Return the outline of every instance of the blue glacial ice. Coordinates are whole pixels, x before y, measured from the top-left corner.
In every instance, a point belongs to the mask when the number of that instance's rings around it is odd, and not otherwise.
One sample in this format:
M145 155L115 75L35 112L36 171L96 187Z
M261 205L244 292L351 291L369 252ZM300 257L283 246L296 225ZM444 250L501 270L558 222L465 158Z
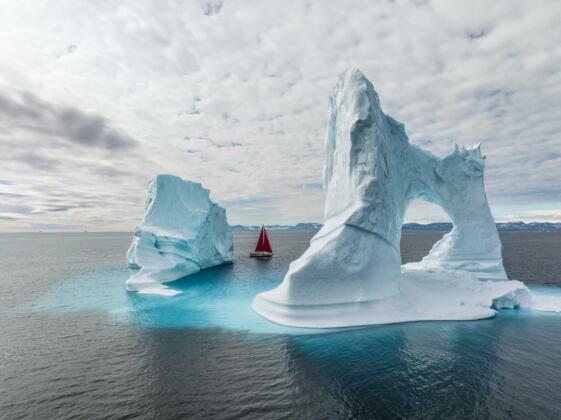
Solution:
M301 257L292 263L283 281L277 288L257 295L252 304L253 309L266 318L280 324L299 327L337 327L423 320L466 320L492 317L497 308L530 305L531 294L522 282L508 280L502 264L500 241L484 190L484 159L479 146L468 149L456 146L448 156L440 158L410 143L403 125L382 112L378 96L369 80L359 70L351 70L341 75L329 101L330 110L327 129L324 168L324 185L326 189L325 224L311 241L310 246ZM439 241L421 262L402 266L399 246L404 213L414 199L421 199L440 205L453 221L453 230Z
M162 284L199 272L203 269L231 262L233 258L233 243L231 230L227 222L225 210L209 199L209 191L197 183L186 181L176 176L160 174L150 183L143 221L135 229L134 238L127 254L128 266L135 271L126 282L127 290L147 294L175 295L179 292Z

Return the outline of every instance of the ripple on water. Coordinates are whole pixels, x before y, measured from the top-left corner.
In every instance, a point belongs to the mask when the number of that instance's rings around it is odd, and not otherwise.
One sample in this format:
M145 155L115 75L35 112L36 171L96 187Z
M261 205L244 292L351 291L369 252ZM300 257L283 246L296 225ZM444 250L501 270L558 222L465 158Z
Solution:
M4 281L0 349L4 361L0 370L0 413L8 418L157 418L348 418L561 418L561 352L561 322L558 314L520 310L503 310L494 319L471 322L422 322L331 331L323 334L304 334L272 324L252 313L249 303L255 294L278 285L289 263L306 248L308 238L291 235L273 238L279 252L270 263L260 264L247 258L247 251L255 242L251 236L246 243L238 242L239 257L235 265L207 271L173 284L184 292L176 298L140 296L124 292L127 270L109 268L120 265L131 235L85 235L40 239L46 235L30 238L12 260L4 260L3 274L15 267L29 267L6 276ZM535 278L555 279L559 272L559 264L549 271L530 271ZM511 246L528 244L526 237L504 244L507 270ZM35 245L45 254L41 264L21 259L23 255L43 255L32 250ZM412 249L419 250L419 240L428 251L433 243L413 234ZM548 239L547 246L534 246L535 252L552 249L561 241ZM14 242L8 240L4 255L14 248ZM41 275L47 265L51 270L47 280ZM71 265L73 256L88 263ZM30 309L25 303L41 294ZM523 256L533 251L525 246ZM54 285L45 295L46 285Z

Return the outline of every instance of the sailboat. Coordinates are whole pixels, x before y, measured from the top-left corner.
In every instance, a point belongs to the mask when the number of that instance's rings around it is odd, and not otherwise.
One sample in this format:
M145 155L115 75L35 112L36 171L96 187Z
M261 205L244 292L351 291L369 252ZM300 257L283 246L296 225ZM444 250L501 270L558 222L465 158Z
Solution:
M263 224L261 230L257 244L254 252L250 252L250 257L264 258L268 258L273 256L272 249Z

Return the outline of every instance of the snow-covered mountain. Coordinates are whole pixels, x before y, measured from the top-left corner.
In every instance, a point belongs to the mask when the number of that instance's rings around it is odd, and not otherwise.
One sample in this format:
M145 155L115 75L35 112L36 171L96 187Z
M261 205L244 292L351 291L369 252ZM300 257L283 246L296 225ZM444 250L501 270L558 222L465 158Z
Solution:
M276 232L317 232L323 225L319 223L299 223L295 225L266 225L267 231ZM261 227L257 225L253 226L235 225L231 227L233 232L245 232L258 231Z
M527 223L520 221L516 222L498 222L497 227L498 231L503 232L561 232L561 223L541 222L535 222ZM319 223L299 223L295 225L266 225L267 230L273 232L317 232L323 225ZM437 222L428 224L412 223L404 223L402 231L426 231L447 232L452 229L452 224L448 222ZM260 226L253 226L235 225L231 227L233 232L245 232L258 231Z

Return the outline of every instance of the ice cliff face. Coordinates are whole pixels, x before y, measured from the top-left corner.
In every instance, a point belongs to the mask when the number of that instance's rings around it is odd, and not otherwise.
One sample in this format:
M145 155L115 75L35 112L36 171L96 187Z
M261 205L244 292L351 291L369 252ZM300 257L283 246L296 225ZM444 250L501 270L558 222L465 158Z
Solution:
M226 219L225 210L209 199L209 191L203 188L200 184L184 180L172 175L159 175L150 183L143 221L135 229L135 236L127 253L128 264L130 268L139 270L127 280L127 290L145 293L174 294L177 293L161 284L198 272L203 269L233 261L233 246L231 230Z
M312 240L309 248L300 258L292 263L281 285L277 289L257 295L252 307L262 315L279 323L298 326L343 326L379 322L370 315L380 310L379 303L398 300L402 302L412 299L400 295L406 288L403 280L399 245L404 214L411 200L422 199L438 204L448 213L454 225L453 230L439 241L421 263L406 267L408 284L416 277L427 279L424 271L465 270L469 272L461 275L450 271L452 277L468 277L475 286L479 279L506 280L501 257L501 243L486 199L483 180L484 162L479 146L469 149L455 147L451 154L442 159L409 143L403 125L382 112L379 99L370 81L357 69L342 74L330 98L330 111L327 131L324 170L324 185L327 190L325 209L325 224ZM509 282L501 286L514 294L518 288L525 289L519 282ZM427 280L427 284L449 289L441 274L439 283ZM493 311L489 308L493 292L486 294L487 312ZM446 314L443 319L459 319Z

